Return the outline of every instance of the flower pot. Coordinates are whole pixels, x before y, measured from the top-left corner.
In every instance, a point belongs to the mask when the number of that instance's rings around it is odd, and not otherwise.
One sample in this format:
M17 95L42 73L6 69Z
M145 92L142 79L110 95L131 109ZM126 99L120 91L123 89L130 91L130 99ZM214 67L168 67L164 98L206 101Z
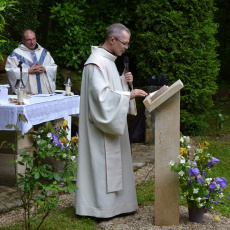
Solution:
M189 221L198 223L202 223L203 222L203 218L205 209L205 207L200 208L196 207L192 207L194 208L190 208L189 211Z

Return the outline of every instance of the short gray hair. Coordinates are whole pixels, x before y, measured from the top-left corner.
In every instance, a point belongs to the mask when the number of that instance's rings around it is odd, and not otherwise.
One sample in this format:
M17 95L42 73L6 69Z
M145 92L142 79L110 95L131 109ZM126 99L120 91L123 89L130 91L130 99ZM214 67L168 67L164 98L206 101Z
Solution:
M105 40L107 40L111 37L121 38L122 32L125 31L130 35L131 35L131 33L129 29L127 27L120 23L115 23L113 24L109 27L108 27L106 31Z

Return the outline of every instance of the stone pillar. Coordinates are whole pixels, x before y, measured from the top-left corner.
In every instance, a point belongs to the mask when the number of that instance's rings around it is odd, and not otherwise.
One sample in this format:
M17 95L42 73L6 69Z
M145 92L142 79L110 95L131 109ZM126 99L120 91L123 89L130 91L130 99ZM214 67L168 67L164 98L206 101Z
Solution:
M170 160L176 161L177 157L179 154L180 132L180 93L179 91L155 109L155 224L159 226L179 225L179 183L178 176L174 173L172 173L168 165Z
M177 175L171 171L168 165L171 159L172 160L176 161L178 154L179 156L180 138L180 90L184 87L180 79L169 87L163 86L156 94L147 96L143 102L146 108L150 112L155 111L155 225L162 226L179 225L179 180Z
M33 148L33 142L32 137L25 135L24 139L16 140L17 139L17 135L21 135L15 131L0 131L0 147L3 141L7 142L5 143L4 143L0 149L0 185L3 186L15 186L16 182L16 177L18 173L24 173L25 169L25 167L17 164L9 163L8 164L9 161L20 160L20 158L19 154L22 152L32 153L31 149ZM15 151L9 147L8 148L8 144L14 144L15 146ZM32 128L30 131L34 130Z

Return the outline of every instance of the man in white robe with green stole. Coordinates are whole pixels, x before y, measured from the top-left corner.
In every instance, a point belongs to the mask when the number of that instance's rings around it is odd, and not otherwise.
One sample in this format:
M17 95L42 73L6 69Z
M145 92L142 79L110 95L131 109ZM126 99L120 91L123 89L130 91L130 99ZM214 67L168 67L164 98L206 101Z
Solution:
M107 28L106 34L105 43L100 47L93 46L91 55L85 64L82 78L79 125L79 146L77 176L77 189L75 195L75 207L77 215L86 216L91 216L101 218L109 218L124 213L134 212L138 207L135 186L131 152L127 124L127 114L130 113L136 115L135 97L144 97L148 94L145 91L137 89L129 91L128 84L132 86L133 77L130 72L124 74L120 77L117 69L115 63L117 56L121 56L128 48L131 32L122 24L116 23Z

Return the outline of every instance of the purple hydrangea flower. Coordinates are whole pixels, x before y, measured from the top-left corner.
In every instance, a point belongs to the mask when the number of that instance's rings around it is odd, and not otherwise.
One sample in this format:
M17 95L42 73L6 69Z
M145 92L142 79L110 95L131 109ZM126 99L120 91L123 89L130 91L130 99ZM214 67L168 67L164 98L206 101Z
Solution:
M205 209L204 213L207 213L209 210L210 209Z
M189 168L188 173L189 171L189 175L190 177L200 175L200 172L198 168Z
M217 184L219 184L221 188L223 188L227 186L227 182L226 178L222 177L219 178L218 176L215 180Z
M60 131L58 127L54 127L57 132L61 132Z
M230 195L229 193L228 199L230 200Z
M199 176L198 179L199 184L201 184L205 183L205 180L201 177L203 176Z
M203 177L206 177L207 175L207 170L203 173Z
M58 139L58 134L52 134L53 142L54 145L59 146L60 146L60 149L63 149L65 147L62 145L63 144L59 142Z
M213 203L217 205L218 205L218 202L214 200Z
M215 164L217 164L220 160L214 157L212 159L207 162L208 167L211 168L215 166Z
M216 184L212 183L211 182L209 186L211 191L212 191L216 188Z

